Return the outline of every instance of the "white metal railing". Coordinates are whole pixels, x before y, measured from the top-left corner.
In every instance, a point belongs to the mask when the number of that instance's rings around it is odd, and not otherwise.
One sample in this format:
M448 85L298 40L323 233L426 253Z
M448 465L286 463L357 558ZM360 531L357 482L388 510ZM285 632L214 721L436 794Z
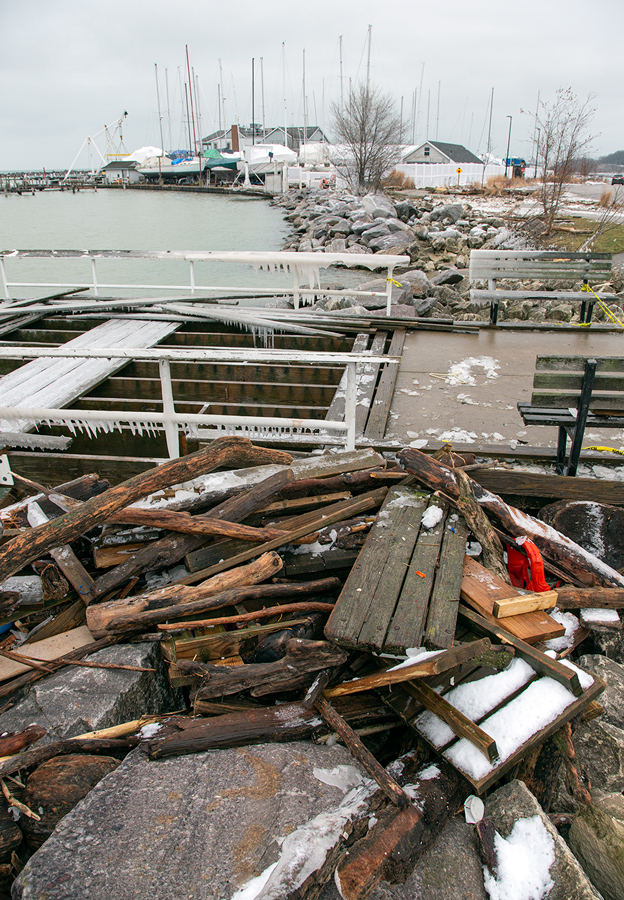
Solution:
M80 409L0 406L0 427L8 427L20 420L18 431L25 419L30 428L40 423L65 425L73 434L77 430L90 432L120 430L123 423L132 430L164 430L170 459L179 456L179 428L201 437L215 435L202 433L197 426L213 426L225 433L240 432L259 434L267 430L289 434L305 433L308 443L328 444L326 432L335 432L343 436L346 450L355 449L356 395L356 365L361 362L398 364L400 357L373 355L371 351L356 353L307 353L302 351L213 348L187 350L162 348L135 349L104 348L92 349L1 346L0 359L76 358L85 359L122 359L158 362L163 409L162 413L121 410L86 410ZM170 367L171 362L236 363L240 365L259 364L337 365L346 367L345 412L344 421L293 418L214 415L203 413L178 413L175 408Z
M89 288L97 298L102 290L122 290L126 291L163 290L189 293L193 297L199 293L222 292L256 296L292 295L295 308L299 307L301 298L318 295L367 296L386 296L386 314L390 314L392 287L392 275L395 267L410 264L409 256L393 255L280 251L271 252L249 251L189 251L57 250L13 250L0 252L0 272L5 300L12 301L12 288L52 288L62 290ZM187 262L189 267L189 281L183 284L106 283L99 278L97 260L117 261L139 260ZM292 288L257 288L202 284L196 278L195 265L199 262L234 263L251 265L254 269L290 273L293 278ZM84 260L90 264L90 276L87 280L58 282L44 281L31 282L8 280L7 261L15 262L35 258L53 260L59 263L71 260ZM382 293L346 289L338 291L323 289L320 284L320 270L334 265L354 266L386 270L386 290ZM0 313L8 307L0 305Z

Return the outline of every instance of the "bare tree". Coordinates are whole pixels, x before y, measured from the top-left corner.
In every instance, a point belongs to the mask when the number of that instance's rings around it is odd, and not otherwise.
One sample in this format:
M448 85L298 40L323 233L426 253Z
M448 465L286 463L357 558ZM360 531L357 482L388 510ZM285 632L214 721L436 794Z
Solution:
M565 184L569 182L574 175L578 161L593 139L588 130L595 111L592 97L582 102L570 88L560 88L553 103L542 103L537 116L537 124L541 130L540 148L544 172L543 184L540 193L540 204L542 208L546 235L551 232L560 207Z
M400 118L391 97L365 84L360 84L350 90L343 108L337 103L332 104L333 129L338 141L344 145L345 153L341 160L334 160L338 169L346 178L351 189L358 193L378 190L384 175L397 160L399 153Z

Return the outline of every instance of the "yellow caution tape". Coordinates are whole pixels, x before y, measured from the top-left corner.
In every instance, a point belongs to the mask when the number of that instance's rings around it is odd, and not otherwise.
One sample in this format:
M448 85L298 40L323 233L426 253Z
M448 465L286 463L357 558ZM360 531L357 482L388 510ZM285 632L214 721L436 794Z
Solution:
M624 450L619 449L605 446L590 446L582 448L585 450L591 450L603 452L610 452L618 454L624 456Z
M605 314L613 323L618 325L624 329L624 324L605 304L597 293L591 288L589 284L584 284L580 290L592 293L595 297L599 306ZM591 323L579 323L581 327L589 325Z
M400 282L396 281L394 278L390 277L388 277L387 280L388 283L391 283L398 287L400 287L402 286Z

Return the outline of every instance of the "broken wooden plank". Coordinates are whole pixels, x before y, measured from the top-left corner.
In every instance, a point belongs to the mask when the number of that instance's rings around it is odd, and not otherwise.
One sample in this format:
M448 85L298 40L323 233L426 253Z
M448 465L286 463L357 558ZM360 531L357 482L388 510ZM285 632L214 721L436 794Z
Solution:
M624 588L602 588L598 587L588 588L578 588L565 585L556 589L558 609L589 609L593 608L602 609L624 609Z
M447 723L455 734L468 740L492 763L498 756L498 751L495 740L460 711L453 706L425 683L411 682L404 685L404 689L428 710Z
M308 524L290 531L283 532L283 536L237 554L230 558L178 580L179 584L193 584L200 580L242 563L262 553L290 543L315 531L320 527L324 527L374 508L381 504L387 493L387 488L381 488L349 501L343 501L326 508L320 513Z
M509 643L514 647L516 655L521 657L536 671L557 681L577 696L581 696L582 690L577 673L571 668L550 657L533 647L527 642L509 632L495 621L483 616L464 606L460 606L460 614L477 632L487 634L496 638L504 643Z
M498 622L501 629L528 643L533 644L563 635L565 631L562 625L540 610L497 620L493 614L494 604L497 599L507 599L515 594L522 596L508 584L470 557L465 557L461 588L461 599L489 621Z
M424 678L439 674L454 668L478 655L488 651L491 645L490 641L477 640L468 644L458 645L448 650L442 651L434 655L425 653L423 661L417 659L412 663L409 659L397 666L328 688L324 693L325 697L330 698L347 695L403 682L416 678Z
M383 440L390 409L390 405L394 391L398 374L399 365L385 364L380 377L372 407L369 414L364 436L368 440ZM406 336L405 329L397 328L394 332L388 353L389 356L401 356Z
M455 514L447 520L444 527L439 566L429 603L429 609L424 638L427 645L433 648L450 648L454 640L462 579L463 562L466 548L467 528L464 519Z
M503 618L536 611L552 609L558 605L558 591L550 590L552 591L535 592L518 596L498 599L494 602L493 609L493 615L497 618Z
M388 799L402 810L411 805L410 798L391 775L379 763L357 735L344 719L322 695L314 705L330 728L336 733L352 754L378 784Z
M213 627L217 625L224 625L239 624L264 618L269 618L276 615L280 616L293 613L300 615L311 612L321 612L329 614L334 609L334 603L310 602L284 604L247 613L198 621L187 621L183 623L167 623L158 625L158 630L166 632L179 631L191 628ZM336 579L336 587L339 583Z

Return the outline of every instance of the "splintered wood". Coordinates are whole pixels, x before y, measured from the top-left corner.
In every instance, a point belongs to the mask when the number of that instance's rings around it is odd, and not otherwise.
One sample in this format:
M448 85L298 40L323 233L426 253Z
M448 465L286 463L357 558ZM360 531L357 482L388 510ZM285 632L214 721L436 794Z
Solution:
M155 678L153 670L98 661L96 650L134 640L158 642L172 688L183 689L184 710L159 718L153 735L136 738L141 722L126 723L118 730L26 749L46 733L38 724L7 739L0 774L11 774L59 754L143 744L150 759L267 742L341 740L373 780L358 827L332 851L332 863L319 868L300 900L314 897L335 868L344 898L364 900L382 878L404 882L424 849L473 791L481 793L528 758L595 700L605 685L565 658L586 635L580 628L572 639L547 609L624 608L623 576L555 530L485 491L475 480L409 448L399 453L400 469L369 449L292 460L287 453L254 446L244 438L222 438L194 454L173 460L110 488L91 475L49 490L22 478L19 489L31 492L0 511L0 522L7 530L0 551L0 614L28 633L19 647L11 634L0 640L0 697L6 697L67 666L133 669ZM507 582L501 546L507 541L521 548L527 535L542 549L546 570L567 573L574 584L524 593ZM480 562L466 554L468 536L489 545ZM566 636L567 647L558 655L544 652L546 640ZM401 752L400 765L384 768L372 751L382 747L386 762Z

